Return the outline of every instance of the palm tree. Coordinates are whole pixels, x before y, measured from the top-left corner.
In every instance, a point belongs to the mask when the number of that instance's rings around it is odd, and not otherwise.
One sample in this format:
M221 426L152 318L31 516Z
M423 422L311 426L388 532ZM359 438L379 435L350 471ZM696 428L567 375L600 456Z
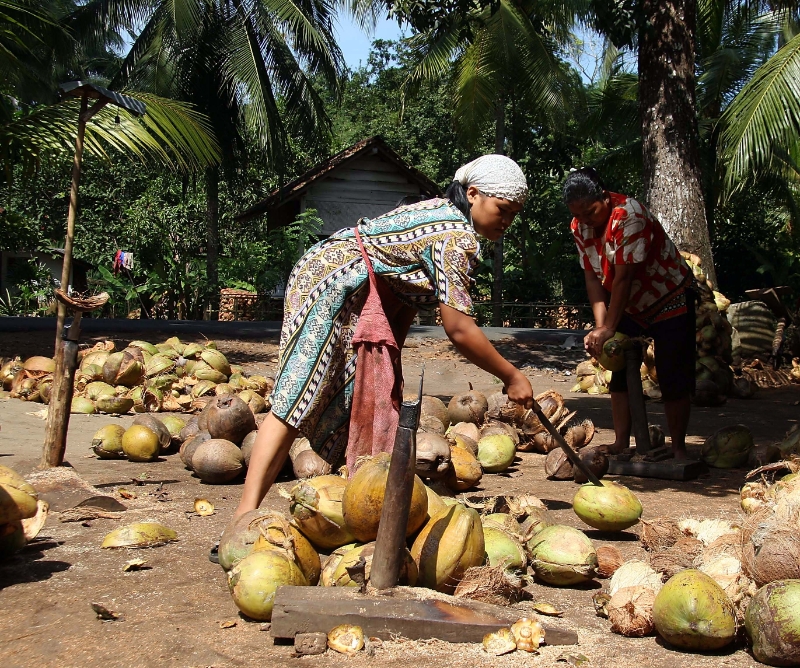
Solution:
M580 90L565 64L557 58L558 48L568 40L577 13L570 3L547 4L531 0L520 2L500 0L495 7L485 5L468 12L451 12L441 23L410 38L409 43L418 63L409 76L405 92L412 95L421 81L451 77L455 125L468 143L474 144L490 124L494 124L494 152L507 154L506 107L513 102L536 110L545 125L559 125L569 114L571 104L580 99ZM493 325L502 326L503 239L494 246L492 301L497 305L493 313Z
M344 61L333 36L334 6L327 0L234 0L230 2L213 2L158 0L144 9L130 0L95 0L80 10L96 17L100 26L105 16L117 16L119 21L140 18L142 27L112 84L155 92L189 102L208 117L222 148L222 165L205 169L206 205L207 275L212 312L216 312L219 300L217 259L219 242L219 195L220 169L232 175L238 160L244 155L246 139L251 139L281 171L287 132L300 127L313 136L326 133L330 124L321 97L313 85L316 78L337 91Z

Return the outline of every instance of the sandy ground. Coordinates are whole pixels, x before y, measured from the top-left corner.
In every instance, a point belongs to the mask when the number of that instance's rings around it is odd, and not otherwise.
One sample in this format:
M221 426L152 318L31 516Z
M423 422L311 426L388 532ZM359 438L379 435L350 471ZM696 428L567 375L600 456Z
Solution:
M580 644L573 647L543 647L539 655L515 654L491 658L477 645L396 640L379 645L374 656L349 658L329 652L321 657L294 658L292 646L275 644L267 631L239 616L229 595L222 570L207 560L208 549L229 520L240 494L241 481L228 485L206 486L185 470L176 454L151 464L97 460L87 450L94 431L113 421L127 426L134 418L72 415L66 460L84 479L128 506L121 519L103 519L65 524L52 514L37 540L0 566L0 664L4 668L58 666L102 667L125 666L367 666L565 666L566 654L584 654L591 667L751 666L757 664L740 644L714 655L689 655L667 648L657 638L627 639L610 633L608 621L595 616L591 597L605 583L601 579L582 588L557 588L533 584L535 600L551 602L566 613L549 624L577 630ZM746 471L712 470L708 476L687 483L625 477L623 481L642 499L645 517L739 518L738 493ZM522 452L515 467L502 475L485 475L478 491L503 494L532 493L543 499L559 522L584 529L597 545L614 544L626 558L644 557L635 528L612 536L585 527L570 509L575 483L545 480L542 455ZM750 426L757 444L777 442L797 419L800 388L763 391L750 401L731 400L720 409L694 409L690 425L690 455L717 428L738 422ZM612 442L609 398L568 393L574 379L563 372L573 369L580 354L553 345L501 343L501 351L525 371L537 391L553 388L564 394L569 407L598 425L597 443ZM403 356L408 387L415 387L421 366L425 364L425 392L446 398L466 389L469 382L486 393L500 389L495 379L466 362L444 340L412 339ZM10 400L0 402L0 462L25 474L33 472L40 458L44 421L34 414L42 405ZM158 548L138 551L99 549L104 536L119 525L144 520L159 521L178 532L179 542ZM219 340L218 345L230 360L264 372L275 370L275 342ZM0 334L0 356L46 354L52 345L50 336ZM89 604L96 601L123 615L119 621L99 622ZM210 518L190 513L195 497L207 497L217 508ZM122 572L125 561L142 557L152 568L142 571ZM650 422L665 426L662 404L648 404ZM287 503L273 488L264 504L285 511ZM119 488L135 492L136 498L122 499ZM520 617L532 602L519 603ZM237 622L230 628L220 628L225 621Z

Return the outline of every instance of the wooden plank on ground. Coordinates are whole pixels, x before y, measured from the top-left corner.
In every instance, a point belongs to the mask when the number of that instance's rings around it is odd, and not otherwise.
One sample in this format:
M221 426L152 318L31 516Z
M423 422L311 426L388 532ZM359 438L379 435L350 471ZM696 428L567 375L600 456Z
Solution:
M701 475L708 473L708 467L701 461L683 461L639 462L612 460L609 465L608 475L617 475L654 478L670 480L683 481L695 479Z
M525 614L521 611L448 596L430 591L431 598L424 598L419 589L400 587L373 595L360 594L356 589L345 587L305 587L283 586L276 591L271 622L271 635L276 638L293 638L298 633L327 632L339 624L353 624L361 626L366 636L388 639L395 635L415 640L435 638L451 642L481 642L486 634L513 623ZM567 645L578 644L577 634L572 631L545 626L547 645Z

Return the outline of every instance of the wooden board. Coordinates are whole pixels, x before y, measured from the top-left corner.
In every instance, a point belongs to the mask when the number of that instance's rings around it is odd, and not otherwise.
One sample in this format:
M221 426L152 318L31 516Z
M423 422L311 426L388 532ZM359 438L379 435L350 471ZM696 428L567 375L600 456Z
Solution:
M708 473L708 467L701 461L685 461L639 462L612 460L609 465L608 475L617 475L643 477L682 481L695 479L701 475Z
M486 634L510 625L525 614L521 611L448 596L430 591L431 598L422 598L426 590L398 587L376 595L360 594L355 588L339 587L303 587L283 586L278 589L275 596L270 631L274 638L293 638L297 633L328 632L337 625L347 623L361 626L366 636L388 639L397 635L414 640L435 638L451 642L481 642ZM545 626L547 645L567 645L578 644L576 632Z

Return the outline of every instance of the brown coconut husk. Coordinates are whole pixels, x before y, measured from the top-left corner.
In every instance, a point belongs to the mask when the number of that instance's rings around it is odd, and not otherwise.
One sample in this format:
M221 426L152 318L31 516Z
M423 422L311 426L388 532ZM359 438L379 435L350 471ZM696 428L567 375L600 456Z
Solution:
M549 452L545 461L545 472L549 478L557 480L570 480L573 476L573 466L564 451L559 448Z
M610 463L607 456L605 446L588 446L579 451L578 455L582 461L597 478L601 478L605 476L609 469ZM574 466L573 473L573 478L576 483L583 484L588 482L588 476L580 469Z
M789 524L776 517L770 510L751 514L743 529L744 542L741 561L745 574L753 580L759 587L776 580L791 579L800 579L800 538L796 523Z
M640 520L641 528L640 535L640 539L646 550L654 552L664 550L673 546L678 540L684 536L676 521L666 518L656 518L652 520Z
M595 428L593 422L588 418L576 423L571 421L567 424L564 436L567 443L574 449L579 449L589 445L593 438L595 433Z
M535 399L550 422L555 425L559 423L568 415L569 411L564 405L564 400L562 395L553 390L548 390L536 396ZM519 425L522 432L530 437L547 430L537 417L531 410L524 412L524 417Z
M733 532L722 536L711 542L702 552L697 558L696 563L697 567L707 564L722 556L732 556L741 561L743 548L743 537L741 532Z
M649 563L653 569L662 574L662 578L666 581L678 572L693 567L703 548L702 542L692 537L681 537L672 547L650 554Z
M455 590L454 597L475 600L496 605L510 605L518 602L522 599L524 592L521 581L510 573L501 565L493 567L488 565L468 568Z
M612 546L601 546L596 549L598 563L597 570L598 577L603 578L610 578L625 561L618 549Z
M608 603L607 608L612 631L627 637L644 637L654 632L653 607L655 595L652 589L642 586L621 588L613 595Z

